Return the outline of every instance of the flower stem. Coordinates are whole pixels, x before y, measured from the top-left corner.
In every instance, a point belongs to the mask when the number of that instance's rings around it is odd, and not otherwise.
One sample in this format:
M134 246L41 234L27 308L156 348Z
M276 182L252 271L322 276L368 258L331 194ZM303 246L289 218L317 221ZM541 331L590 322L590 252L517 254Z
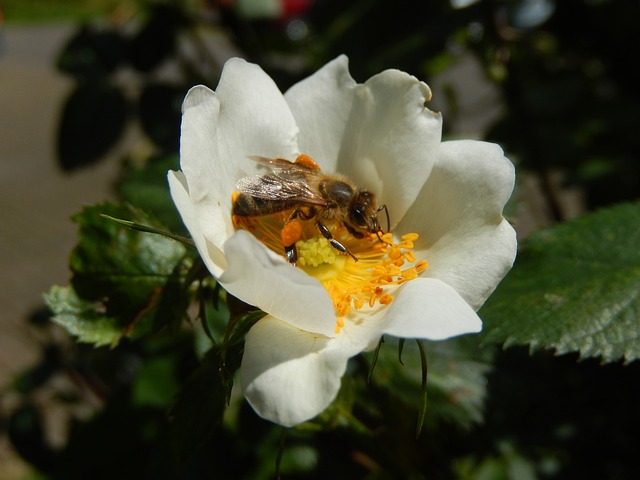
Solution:
M418 419L416 429L416 439L419 438L423 427L426 414L427 404L427 380L428 368L426 355L423 342L419 340L416 340L420 354L422 370L422 384L421 388L422 394L422 402L421 407L419 411Z

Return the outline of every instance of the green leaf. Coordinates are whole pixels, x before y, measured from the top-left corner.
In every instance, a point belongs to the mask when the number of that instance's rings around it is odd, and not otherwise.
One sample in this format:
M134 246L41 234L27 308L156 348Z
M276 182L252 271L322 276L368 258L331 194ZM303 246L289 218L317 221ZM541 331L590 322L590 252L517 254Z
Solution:
M64 47L57 60L56 64L59 70L83 80L102 80L115 71L122 63L126 47L125 37L115 29L107 30L101 29L88 25L83 25Z
M552 348L559 354L578 352L583 357L598 357L607 362L622 359L629 362L640 357L640 203L618 205L538 233L524 242L514 268L479 313L485 321L484 342L502 342L506 345L529 345L531 349Z
M79 243L71 254L70 267L73 273L70 288L50 292L47 300L55 315L54 319L83 341L98 345L115 344L123 337L137 338L157 330L168 324L176 324L182 319L188 303L187 287L184 283L189 263L184 245L161 235L133 231L125 226L106 218L101 215L129 219L134 222L162 230L164 228L145 214L131 207L107 203L86 208L73 218L80 226Z
M59 165L63 170L69 172L96 163L113 147L120 137L126 124L128 113L127 101L122 90L107 83L99 82L92 82L79 85L70 95L66 101L63 110L57 138L57 150Z
M129 59L134 68L146 73L150 72L158 66L173 53L176 43L176 37L184 19L180 10L172 6L159 4L154 6L149 19L131 40L128 46Z
M90 343L96 346L117 345L123 333L116 319L105 315L102 307L94 302L89 302L79 298L73 288L54 285L44 296L45 303L53 312L52 320L61 325L71 334L77 337L80 342Z

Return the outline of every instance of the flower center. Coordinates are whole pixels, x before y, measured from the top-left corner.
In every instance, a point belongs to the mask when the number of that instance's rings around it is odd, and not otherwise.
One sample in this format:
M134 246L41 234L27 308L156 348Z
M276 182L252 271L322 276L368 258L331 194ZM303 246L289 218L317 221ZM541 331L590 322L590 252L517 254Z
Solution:
M346 256L342 255L334 248L331 245L327 239L321 236L317 236L306 240L299 240L296 244L298 255L298 261L297 265L309 274L322 282L335 279L344 268L347 258Z
M304 221L301 238L296 244L298 256L297 266L321 282L332 298L336 315L336 334L344 327L345 319L352 311L390 304L393 300L392 294L394 287L418 277L419 273L427 268L427 260L417 261L413 248L418 235L414 233L403 235L397 244L390 232L379 237L372 233L360 239L353 237L344 226L336 223L327 225L334 239L346 247L359 261L355 261L351 256L339 252L320 233L312 221ZM234 216L234 225L250 232L277 254L285 254L281 238L281 230L291 211L256 217Z

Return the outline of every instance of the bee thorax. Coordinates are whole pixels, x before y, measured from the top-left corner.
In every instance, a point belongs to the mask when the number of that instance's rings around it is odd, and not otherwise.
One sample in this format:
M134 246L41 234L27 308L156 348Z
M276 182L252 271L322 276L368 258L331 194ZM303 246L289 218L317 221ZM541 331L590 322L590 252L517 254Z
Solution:
M348 207L353 199L354 194L354 190L348 183L338 180L325 180L320 183L319 187L321 192L326 199L333 203L335 203L338 208Z

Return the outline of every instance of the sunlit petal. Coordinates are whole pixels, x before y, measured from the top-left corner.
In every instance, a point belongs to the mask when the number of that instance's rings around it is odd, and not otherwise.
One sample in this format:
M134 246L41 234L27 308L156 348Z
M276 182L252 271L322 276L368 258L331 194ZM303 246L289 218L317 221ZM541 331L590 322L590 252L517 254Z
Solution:
M356 180L358 185L376 193L380 201L386 204L396 222L402 217L415 198L430 172L441 136L441 116L425 107L432 95L428 86L411 75L395 70L389 70L375 76L363 84L356 84L349 74L347 57L341 56L328 64L315 74L294 86L285 94L301 130L299 143L304 152L314 156L322 168L339 172Z
M416 245L416 254L428 259L429 265L425 276L439 279L451 286L474 308L478 309L512 266L515 256L517 243L514 230L502 216L502 210L513 189L514 181L514 168L497 145L475 141L443 142L439 150L438 161L418 198L398 228L411 228L422 235Z
M420 278L407 283L401 287L393 302L389 307L385 317L386 323L384 333L403 338L416 338L434 340L441 340L468 333L478 333L482 327L482 323L476 313L462 297L451 287L439 280L430 278Z

